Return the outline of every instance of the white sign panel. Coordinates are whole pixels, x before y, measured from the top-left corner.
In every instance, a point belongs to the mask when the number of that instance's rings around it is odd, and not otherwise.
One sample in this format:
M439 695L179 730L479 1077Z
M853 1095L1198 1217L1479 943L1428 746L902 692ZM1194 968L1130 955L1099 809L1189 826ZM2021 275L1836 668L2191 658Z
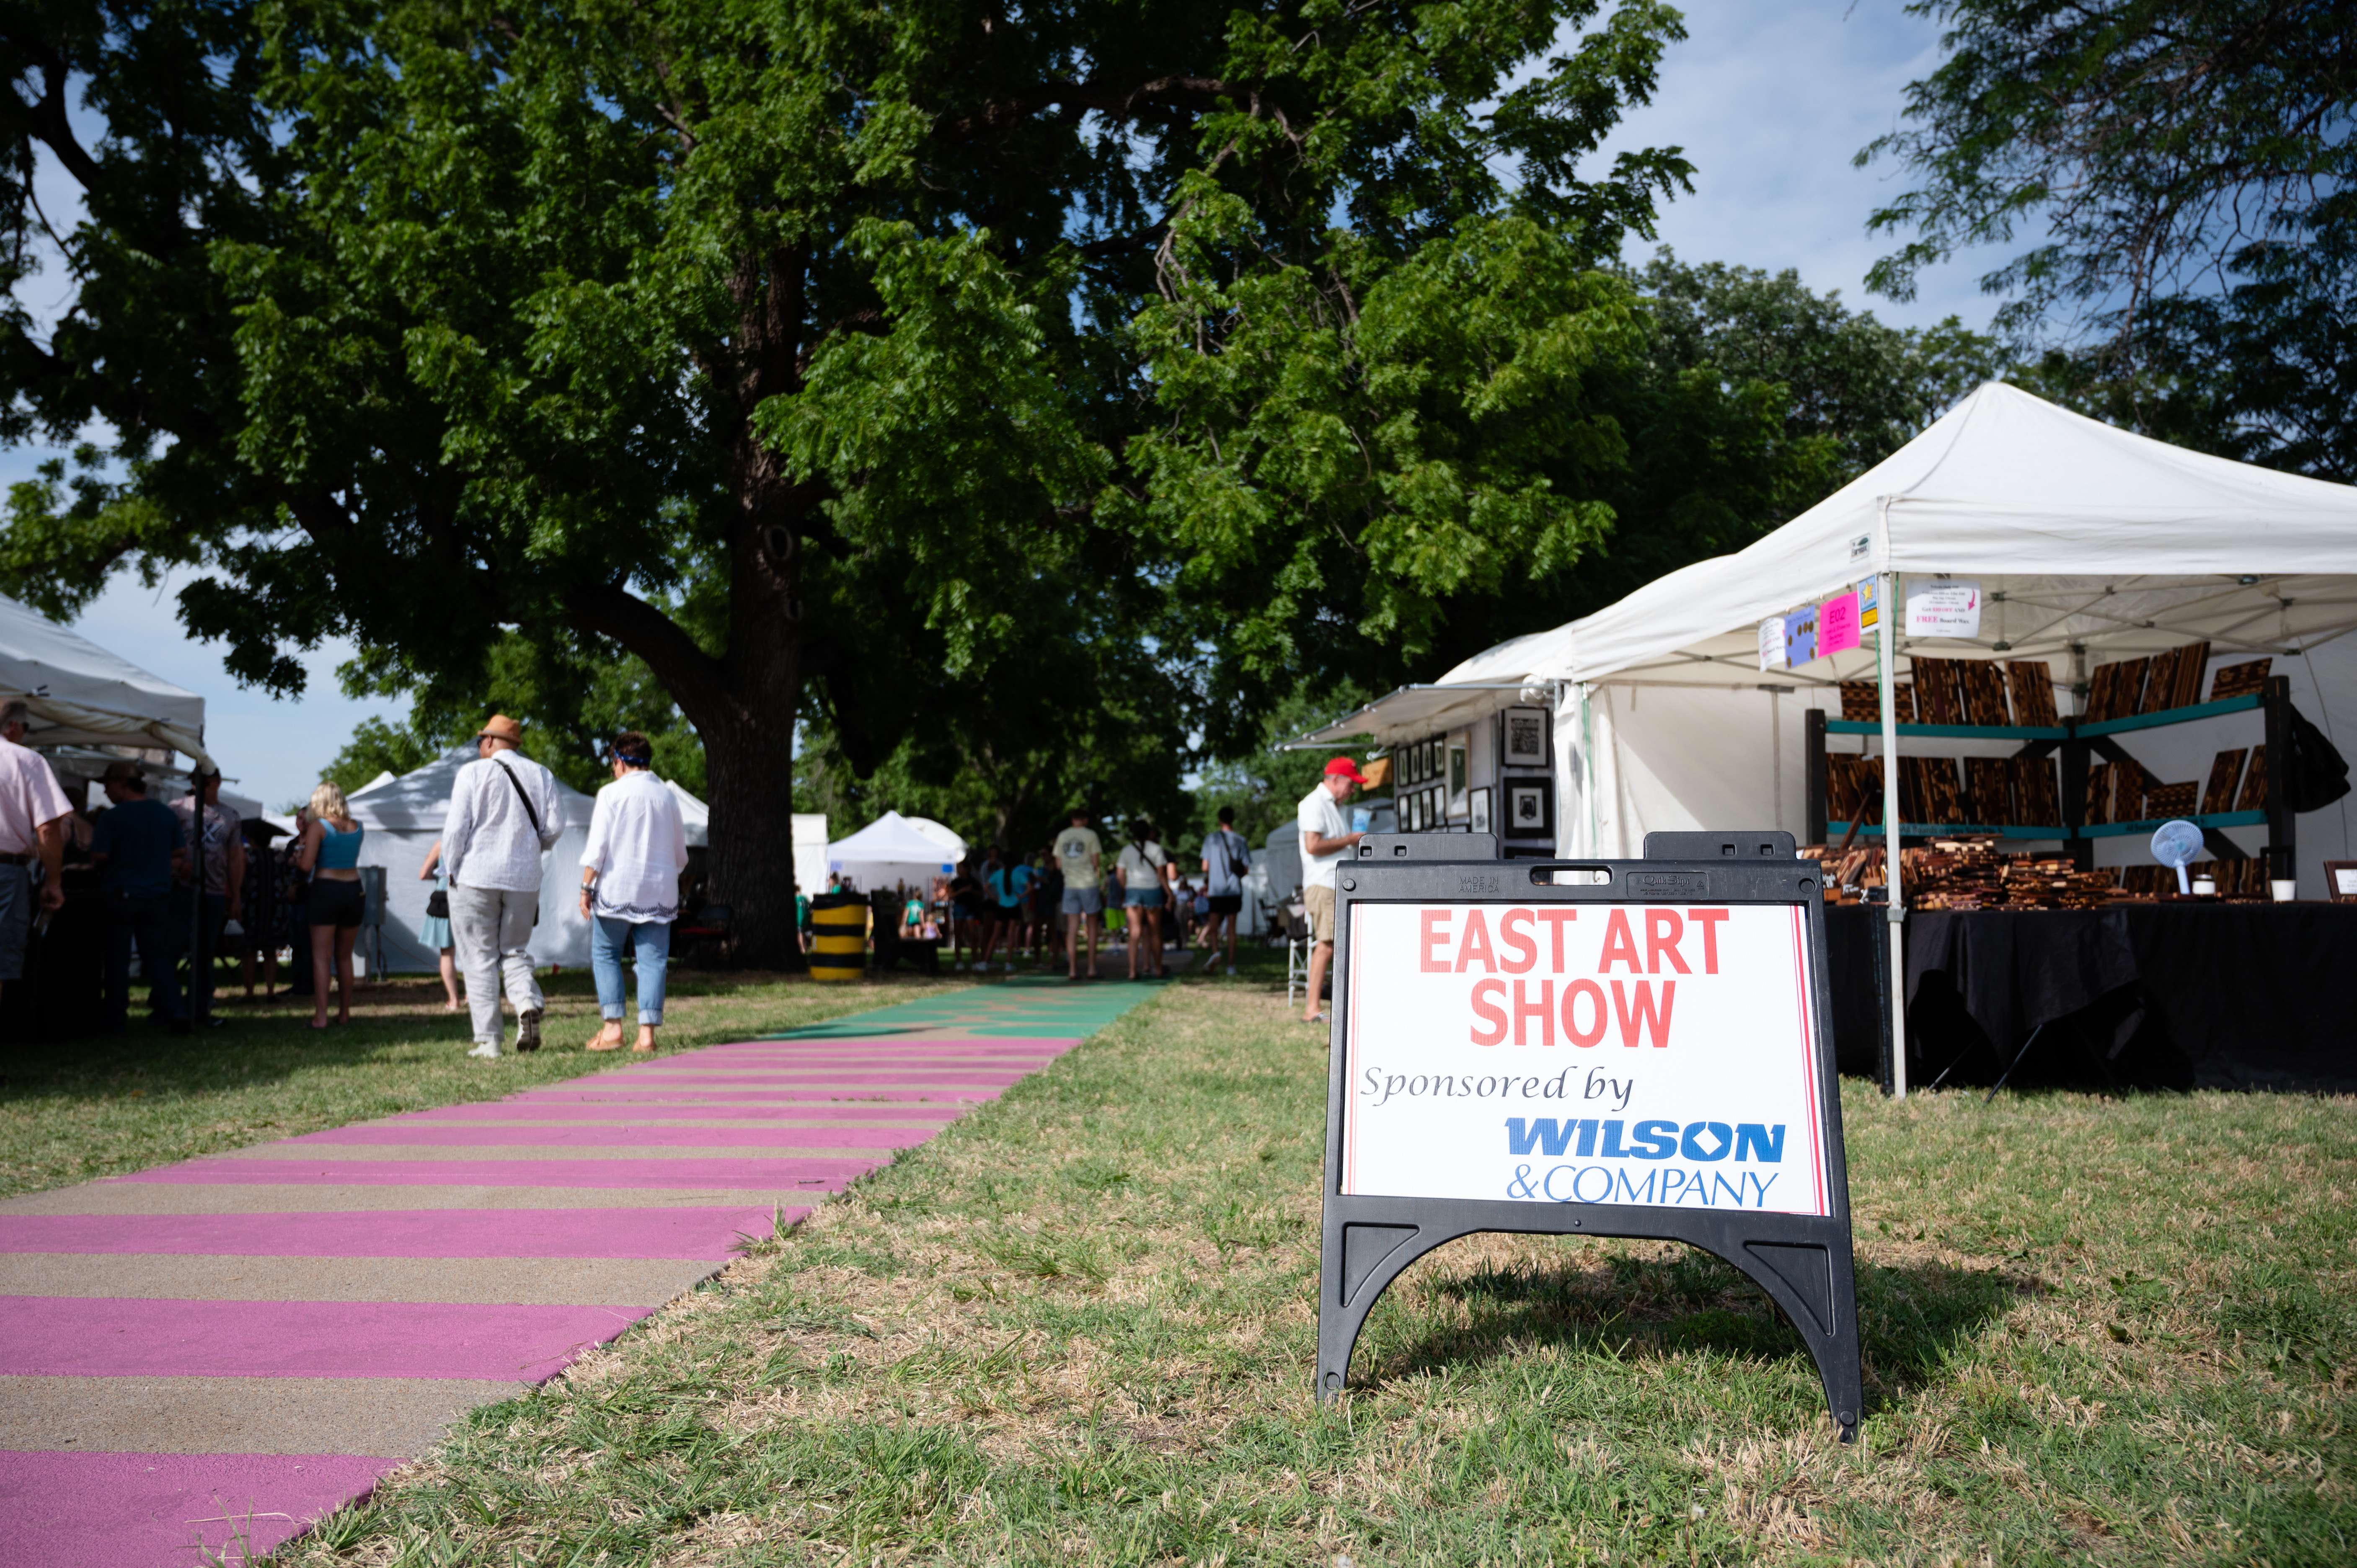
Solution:
M1909 637L1926 638L1975 639L1980 634L1982 597L1977 583L1944 580L1909 584L1906 595L1906 630Z
M1783 618L1778 615L1761 621L1757 629L1759 667L1762 671L1787 667L1788 662Z
M1343 1194L1747 1209L1820 1216L1830 1214L1805 914L1797 905L1440 904L1354 905L1349 940L1348 1094L1340 1188Z

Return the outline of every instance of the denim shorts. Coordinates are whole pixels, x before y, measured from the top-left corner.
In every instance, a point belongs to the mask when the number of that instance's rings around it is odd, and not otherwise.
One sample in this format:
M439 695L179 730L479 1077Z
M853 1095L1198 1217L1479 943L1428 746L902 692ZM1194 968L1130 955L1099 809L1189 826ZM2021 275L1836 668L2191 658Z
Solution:
M1068 885L1061 896L1061 913L1067 916L1092 916L1102 913L1103 907L1102 892L1093 887L1080 887Z
M1163 907L1165 900L1164 890L1157 888L1125 889L1125 905L1128 908L1157 909Z

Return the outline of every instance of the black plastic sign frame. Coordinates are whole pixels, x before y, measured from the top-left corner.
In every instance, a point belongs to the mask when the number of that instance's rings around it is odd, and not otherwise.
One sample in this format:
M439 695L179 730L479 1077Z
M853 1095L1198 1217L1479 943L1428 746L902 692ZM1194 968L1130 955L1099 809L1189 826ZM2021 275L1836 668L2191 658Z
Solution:
M1789 833L1652 834L1645 861L1552 862L1497 861L1491 835L1371 835L1339 869L1318 1315L1318 1399L1324 1403L1345 1388L1350 1359L1368 1313L1387 1285L1420 1256L1453 1240L1483 1231L1679 1240L1721 1257L1760 1285L1803 1338L1818 1369L1831 1416L1844 1442L1854 1441L1863 1399L1849 1207L1827 985L1823 905L1816 865L1795 859ZM1823 1216L1742 1208L1350 1194L1342 1192L1349 1097L1351 947L1354 909L1395 903L1519 906L1777 905L1803 910L1819 1127L1826 1187Z

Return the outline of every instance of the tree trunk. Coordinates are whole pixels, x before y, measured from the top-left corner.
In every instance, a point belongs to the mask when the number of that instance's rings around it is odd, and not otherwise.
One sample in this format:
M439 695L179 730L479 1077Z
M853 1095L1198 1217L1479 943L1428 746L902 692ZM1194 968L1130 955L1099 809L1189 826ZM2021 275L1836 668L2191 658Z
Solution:
M734 722L699 729L706 749L709 797L708 896L731 908L737 961L749 967L800 972L807 966L798 940L795 915L795 872L791 819L794 686L790 682L781 693L763 693L760 703L740 704Z

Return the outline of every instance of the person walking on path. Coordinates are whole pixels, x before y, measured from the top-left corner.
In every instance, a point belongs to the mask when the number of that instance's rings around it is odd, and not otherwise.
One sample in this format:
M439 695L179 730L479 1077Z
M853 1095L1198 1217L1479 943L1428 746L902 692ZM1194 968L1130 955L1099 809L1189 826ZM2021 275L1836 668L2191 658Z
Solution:
M517 1050L538 1049L544 1008L528 943L537 917L544 852L554 844L565 825L554 779L546 768L522 755L520 724L506 715L493 715L477 736L478 758L457 771L441 841L452 929L476 1042L468 1056L490 1059L500 1057L503 1026L499 1009L502 987L518 1017Z
M673 924L679 915L680 880L688 865L683 822L674 793L652 771L651 742L640 731L617 734L610 748L611 781L597 796L582 860L581 911L590 924L592 964L603 1025L586 1047L592 1051L614 1051L624 1045L625 982L619 955L626 945L634 950L638 1000L638 1026L632 1050L652 1053L662 1016Z
M1224 937L1227 971L1232 974L1235 967L1236 922L1242 907L1244 878L1250 872L1250 853L1245 840L1233 829L1234 808L1222 805L1217 814L1217 830L1206 839L1202 862L1206 881L1207 918L1202 940L1207 954L1204 972L1208 974Z
M61 860L73 811L45 757L21 744L30 710L21 699L0 705L0 994L7 983L20 979L37 909L51 913L62 907ZM37 865L41 872L38 886L33 873Z
M1086 977L1095 979L1099 923L1103 907L1098 885L1102 870L1102 845L1085 810L1076 809L1070 813L1069 825L1057 835L1053 850L1063 887L1059 908L1067 928L1066 944L1069 979L1082 979L1082 931L1086 930Z
M227 924L241 904L247 867L240 813L218 801L221 779L217 765L195 775L193 792L170 807L180 822L184 837L195 849L198 868L176 884L172 915L176 930L184 933L194 928L196 944L190 966L190 1012L195 1026L202 1029L224 1022L213 1015L214 970Z
M988 874L987 885L994 905L995 934L1005 941L1003 969L1010 974L1015 970L1015 960L1022 941L1025 907L1032 876L1031 869L1013 850L994 850L995 866ZM985 953L985 968L991 947L986 939Z
M1154 835L1153 823L1141 817L1132 818L1128 829L1129 843L1123 849L1116 864L1121 876L1127 926L1129 979L1137 979L1142 943L1152 978L1164 975L1160 921L1167 901L1168 857Z
M1304 901L1312 934L1304 1021L1312 1025L1326 1022L1322 993L1325 978L1333 955L1337 884L1340 860L1365 834L1352 831L1340 804L1366 780L1348 756L1329 759L1320 779L1297 806L1297 819L1303 867Z
M419 940L430 950L437 951L439 974L446 992L446 1011L457 1012L463 1006L457 976L456 951L448 913L448 880L440 868L441 844L437 838L424 861L417 876L433 884L425 915L419 926Z
M349 1024L353 949L365 909L365 895L357 862L365 830L351 819L343 792L332 780L322 780L310 797L308 817L296 853L296 865L310 876L307 931L315 1007L313 1029L328 1028L328 996L331 974L338 990L338 1025Z
M101 886L108 920L106 1031L114 1034L127 1027L130 958L135 946L150 989L151 1010L178 1034L189 1028L175 973L178 955L168 909L173 877L186 864L185 842L177 815L147 797L145 772L137 762L120 760L108 763L101 782L112 806L98 818L91 843L92 859L101 868Z

